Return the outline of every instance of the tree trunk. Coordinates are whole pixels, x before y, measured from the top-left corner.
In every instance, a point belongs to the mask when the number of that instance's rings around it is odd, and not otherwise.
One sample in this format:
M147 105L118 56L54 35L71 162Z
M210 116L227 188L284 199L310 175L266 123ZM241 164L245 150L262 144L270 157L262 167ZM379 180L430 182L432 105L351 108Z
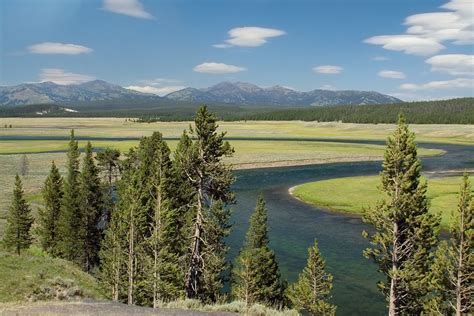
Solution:
M114 266L114 278L113 285L112 294L113 301L118 301L119 297L119 292L120 272L120 263L121 265L120 258L120 248L117 246L118 242L117 237L114 232L114 258L113 260L115 261Z
M398 314L397 307L397 294L396 292L398 284L397 283L398 279L397 275L398 265L398 223L394 222L393 225L393 232L392 255L392 272L390 288L389 305L389 316L395 316Z
M133 205L130 209L130 219L129 240L128 263L128 280L129 282L128 287L128 304L131 305L133 304L133 300L134 278L134 218Z
M463 266L464 236L464 212L462 211L460 215L460 228L459 233L460 235L458 261L457 271L456 290L456 316L461 316L462 310L463 309L462 302L462 281L463 276L462 274Z
M201 260L202 260L200 251L201 249L201 237L203 220L202 207L202 198L203 194L202 192L201 183L199 183L198 193L197 198L197 206L195 226L191 249L192 249L190 261L188 270L186 278L186 297L192 299L197 297L199 292L199 276L201 272Z
M157 197L157 206L155 212L155 216L154 239L155 237L154 244L154 258L153 275L154 279L153 286L153 308L157 308L159 300L158 288L158 284L160 277L158 270L159 248L159 241L160 243L159 235L161 228L161 214L162 200L161 189L159 187Z

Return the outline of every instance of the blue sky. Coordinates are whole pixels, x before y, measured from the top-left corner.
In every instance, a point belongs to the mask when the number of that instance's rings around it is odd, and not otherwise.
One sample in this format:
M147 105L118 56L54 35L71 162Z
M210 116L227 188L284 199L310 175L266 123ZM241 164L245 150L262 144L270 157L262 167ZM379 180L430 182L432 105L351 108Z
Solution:
M319 88L336 89L374 90L396 96L405 100L443 98L474 95L474 29L474 0L433 1L429 0L280 0L276 1L256 0L176 0L170 1L130 0L1 0L0 5L1 29L0 48L1 52L0 85L11 85L27 82L53 81L62 84L72 84L95 79L100 79L142 91L163 94L186 86L205 87L225 80L250 82L262 86L280 85L303 91Z

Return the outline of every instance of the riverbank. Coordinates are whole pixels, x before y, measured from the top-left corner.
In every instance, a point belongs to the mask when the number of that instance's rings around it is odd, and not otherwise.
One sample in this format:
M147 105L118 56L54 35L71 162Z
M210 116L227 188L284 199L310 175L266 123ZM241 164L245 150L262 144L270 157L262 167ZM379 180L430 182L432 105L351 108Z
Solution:
M338 178L307 183L291 187L288 191L290 195L299 200L314 206L324 208L328 210L353 215L362 216L364 211L375 205L379 201L385 199L384 195L378 188L380 184L380 176L362 176L356 177ZM446 230L453 222L452 212L456 209L459 189L461 182L461 176L450 176L446 177L427 179L428 183L427 197L430 202L430 212L441 215L441 227Z

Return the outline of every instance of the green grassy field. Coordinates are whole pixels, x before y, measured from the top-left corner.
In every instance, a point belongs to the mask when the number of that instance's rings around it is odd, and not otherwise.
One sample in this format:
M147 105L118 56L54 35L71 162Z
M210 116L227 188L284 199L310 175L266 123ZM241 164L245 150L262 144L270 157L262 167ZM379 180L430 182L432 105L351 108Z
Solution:
M384 195L378 188L380 184L380 176L363 176L358 177L341 178L314 182L303 184L292 188L292 194L299 199L305 202L337 211L345 212L353 214L362 214L364 210L372 206L379 200L383 199ZM437 214L441 214L441 226L447 229L452 222L452 213L456 209L459 189L461 184L461 177L446 177L440 178L428 179L428 189L427 196L430 202L430 211Z
M221 130L228 131L228 137L247 138L246 140L232 140L231 145L235 147L236 155L226 160L237 168L249 168L375 160L382 158L384 146L373 145L306 141L313 138L354 139L384 139L393 129L394 125L366 125L331 123L295 122L220 122ZM123 119L109 118L8 118L0 120L0 126L12 124L13 128L0 128L0 136L55 136L68 137L70 129L75 129L77 137L139 137L149 135L154 131L161 131L165 137L179 137L184 129L188 127L191 122L133 123L127 122ZM23 178L26 195L35 213L41 202L40 190L44 180L48 173L52 159L64 172L65 154L54 151L63 151L67 149L68 140L0 140L0 234L1 236L11 195L14 176L20 169L21 154L26 152L29 163L29 173ZM436 142L448 139L452 142L470 142L474 133L474 128L467 126L435 126L420 125L415 127L426 138ZM91 142L95 148L113 147L125 152L131 147L138 144L138 140L98 140ZM425 156L443 154L438 150L420 149L420 154ZM172 149L176 148L177 140L167 141ZM292 141L271 140L273 138L292 138ZM80 146L84 147L86 142L80 140ZM260 138L266 140L256 140L252 138Z
M0 118L0 135L47 136L64 136L68 134L68 130L72 128L76 129L77 134L83 136L108 137L139 137L149 135L154 131L158 130L166 137L179 137L184 129L188 127L191 122L175 122L135 123L127 122L122 118ZM228 132L228 137L261 138L320 138L385 140L394 130L395 124L359 124L331 122L327 123L290 121L248 121L244 122L220 122L221 129ZM434 142L474 144L474 125L452 125L424 124L422 125L410 125L411 129L417 134L417 140L421 142ZM2 128L6 124L12 124L13 128Z
M67 286L65 294L74 295L81 293L82 297L97 299L105 298L97 282L94 278L69 262L63 259L51 258L36 247L33 247L20 256L10 253L0 252L0 303L25 301L27 297L42 288L56 289L58 283Z

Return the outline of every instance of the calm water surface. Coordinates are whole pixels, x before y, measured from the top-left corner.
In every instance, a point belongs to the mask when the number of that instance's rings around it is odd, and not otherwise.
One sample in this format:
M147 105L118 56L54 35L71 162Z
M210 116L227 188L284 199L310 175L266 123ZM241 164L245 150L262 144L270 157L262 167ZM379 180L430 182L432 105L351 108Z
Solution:
M333 302L338 306L337 315L386 315L384 299L376 288L376 283L381 277L376 270L376 266L362 256L362 252L368 245L367 241L361 237L361 232L369 227L358 218L330 212L326 210L308 205L295 199L288 194L288 189L295 185L311 181L350 176L378 174L381 162L366 162L362 163L346 163L295 167L273 168L236 171L237 180L234 187L237 197L237 204L233 206L234 230L228 241L231 248L230 256L234 258L241 246L248 224L249 217L255 206L257 195L262 192L267 203L271 244L276 253L283 277L292 283L307 262L307 249L317 238L322 253L326 259L327 269L334 275ZM433 174L443 173L447 171L474 169L474 146L430 144L419 144L427 148L438 148L447 151L446 155L423 159L423 171Z

